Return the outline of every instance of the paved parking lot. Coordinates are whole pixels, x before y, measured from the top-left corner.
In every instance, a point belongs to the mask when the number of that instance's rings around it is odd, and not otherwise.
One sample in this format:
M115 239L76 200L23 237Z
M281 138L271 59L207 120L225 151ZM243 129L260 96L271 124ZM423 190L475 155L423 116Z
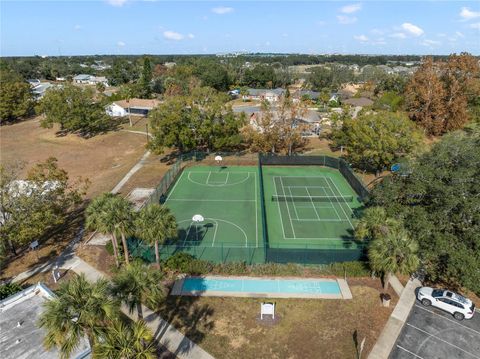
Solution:
M469 359L476 358L480 359L480 313L477 311L471 320L457 321L449 314L433 307L425 307L417 300L413 307L398 339L390 355L390 359L438 359L442 358L455 359Z

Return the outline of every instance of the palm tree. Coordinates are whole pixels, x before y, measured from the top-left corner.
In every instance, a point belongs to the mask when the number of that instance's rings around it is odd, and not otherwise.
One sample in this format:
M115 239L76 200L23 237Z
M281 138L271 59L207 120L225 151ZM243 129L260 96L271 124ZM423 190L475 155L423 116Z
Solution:
M139 213L135 221L135 226L137 231L137 235L145 242L155 247L155 254L157 267L160 268L160 264L159 243L164 244L169 238L173 238L177 236L177 226L176 219L167 207L156 204L144 207Z
M93 350L94 357L103 358L124 358L147 359L152 359L156 357L152 333L148 329L144 321L140 321L127 323L118 320L112 323L102 340L96 344Z
M69 281L61 284L56 297L46 302L44 309L39 320L39 325L46 329L45 346L49 351L55 347L59 349L62 358L69 358L71 354L77 347L83 338L87 338L92 349L103 333L106 323L116 318L119 314L119 303L109 296L110 290L109 282L102 279L94 283L88 282L84 274L73 278Z
M144 264L139 260L135 260L130 265L123 268L117 273L113 279L113 293L115 297L119 299L128 306L131 313L137 308L138 319L143 319L142 303L149 305L156 306L163 297L164 293L164 289L161 283L162 276L161 272L153 269Z
M114 200L115 195L109 192L107 192L96 198L90 203L86 210L86 229L95 230L103 234L110 234L116 265L118 268L119 266L118 244L115 232L115 228L109 208L112 206L110 202Z
M385 236L380 236L374 239L370 244L368 254L370 265L373 270L384 273L384 289L387 290L391 275L395 273L406 274L410 274L418 268L419 264L419 259L417 255L418 249L418 243L409 236L405 229L401 228L389 231Z
M388 217L386 212L383 207L370 207L365 210L362 216L355 229L355 238L360 240L369 239L373 240L373 239L386 236L390 231L401 228L401 222L395 219Z
M116 195L113 200L108 202L109 204L107 212L110 212L108 217L113 222L111 222L114 226L116 232L120 234L124 251L125 261L127 265L130 263L129 258L129 254L127 242L126 237L133 233L133 223L135 214L132 207L132 203L126 199L120 196Z

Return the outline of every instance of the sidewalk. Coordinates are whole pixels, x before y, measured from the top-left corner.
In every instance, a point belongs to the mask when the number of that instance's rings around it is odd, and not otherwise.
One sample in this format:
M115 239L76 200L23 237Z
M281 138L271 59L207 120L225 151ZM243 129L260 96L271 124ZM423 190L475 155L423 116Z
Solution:
M404 289L394 310L390 316L375 345L369 355L367 359L384 359L388 358L393 347L403 327L413 305L414 305L416 298L415 293L415 289L422 285L418 279L413 279L408 282Z

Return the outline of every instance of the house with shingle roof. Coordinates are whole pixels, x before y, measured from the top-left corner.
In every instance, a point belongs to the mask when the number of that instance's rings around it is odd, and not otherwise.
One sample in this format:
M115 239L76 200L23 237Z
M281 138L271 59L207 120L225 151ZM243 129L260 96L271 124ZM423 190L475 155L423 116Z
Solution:
M109 116L116 117L122 117L130 115L147 116L149 112L160 104L161 104L161 101L154 99L144 99L132 98L134 99L116 101L106 107L106 112Z

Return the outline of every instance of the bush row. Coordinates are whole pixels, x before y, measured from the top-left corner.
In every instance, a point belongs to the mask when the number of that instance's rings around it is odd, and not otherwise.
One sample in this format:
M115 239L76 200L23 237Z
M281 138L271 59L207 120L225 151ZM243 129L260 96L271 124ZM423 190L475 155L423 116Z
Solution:
M172 256L162 263L162 267L167 271L183 273L191 275L204 275L208 274L227 275L285 276L331 276L342 277L345 275L348 277L363 277L370 276L371 272L368 263L358 261L333 263L328 265L304 266L297 264L290 263L286 264L275 263L271 263L248 265L243 262L236 262L220 264L216 264L208 261L200 260L186 253L180 252Z

